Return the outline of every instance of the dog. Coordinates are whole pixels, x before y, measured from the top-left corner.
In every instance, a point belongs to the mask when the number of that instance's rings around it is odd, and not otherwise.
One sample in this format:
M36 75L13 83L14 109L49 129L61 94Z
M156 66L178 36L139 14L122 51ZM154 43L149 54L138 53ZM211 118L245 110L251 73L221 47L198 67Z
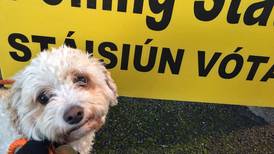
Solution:
M88 154L92 149L95 133L105 122L109 108L117 104L117 88L110 74L101 62L97 59L77 49L74 49L63 45L62 47L41 52L37 57L32 60L30 64L13 78L15 81L9 89L0 91L1 98L0 101L0 120L1 124L0 133L0 153L5 153L10 143L14 140L20 138L25 138L37 141L47 140L53 143L68 145L81 154Z

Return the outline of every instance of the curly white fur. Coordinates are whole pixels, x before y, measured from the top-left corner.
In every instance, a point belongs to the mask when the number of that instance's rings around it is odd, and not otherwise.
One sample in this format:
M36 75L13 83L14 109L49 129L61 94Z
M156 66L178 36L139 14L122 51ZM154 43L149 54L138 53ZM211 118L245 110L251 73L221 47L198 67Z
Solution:
M86 154L90 152L92 146L95 130L104 123L109 107L117 104L117 97L116 86L104 66L96 58L89 58L89 56L81 51L63 46L57 49L52 49L52 51L45 51L38 55L24 70L20 72L14 77L15 81L11 89L2 96L0 102L0 120L1 124L0 133L0 153L4 153L12 140L21 137L31 138L37 140L42 140L47 139L53 142L72 145L73 148L82 154ZM76 105L84 108L84 118L77 124L68 124L63 118L65 111L70 107ZM42 90L52 96L46 106L40 103L36 100ZM75 76L80 75L87 77L89 82L85 87L77 85L74 81Z

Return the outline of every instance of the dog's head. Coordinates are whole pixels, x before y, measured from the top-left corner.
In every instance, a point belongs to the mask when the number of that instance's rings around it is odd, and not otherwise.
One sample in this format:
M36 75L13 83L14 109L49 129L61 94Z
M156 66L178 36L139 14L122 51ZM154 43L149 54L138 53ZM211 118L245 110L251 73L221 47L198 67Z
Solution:
M46 139L57 143L70 142L76 140L97 129L104 123L109 107L117 104L117 97L116 86L109 73L101 63L96 58L91 58L86 54L78 50L69 48L64 46L57 49L52 49L52 51L45 51L41 53L22 71L15 76L15 82L12 87L8 107L11 113L11 118L16 128L21 133L27 137L36 140L42 140Z

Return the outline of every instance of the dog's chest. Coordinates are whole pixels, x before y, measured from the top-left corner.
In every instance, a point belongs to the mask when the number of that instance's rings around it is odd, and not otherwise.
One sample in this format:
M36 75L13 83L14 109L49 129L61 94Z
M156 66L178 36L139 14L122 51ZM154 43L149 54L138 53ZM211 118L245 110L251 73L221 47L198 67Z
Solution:
M92 150L93 140L95 136L95 134L96 133L92 132L91 133L83 137L77 141L70 143L71 146L77 151L81 154L90 154L91 150Z
M17 133L13 128L10 123L9 117L7 111L5 110L4 103L0 97L0 133L0 153L3 154L7 152L8 147L10 143L16 139L20 138L20 137Z

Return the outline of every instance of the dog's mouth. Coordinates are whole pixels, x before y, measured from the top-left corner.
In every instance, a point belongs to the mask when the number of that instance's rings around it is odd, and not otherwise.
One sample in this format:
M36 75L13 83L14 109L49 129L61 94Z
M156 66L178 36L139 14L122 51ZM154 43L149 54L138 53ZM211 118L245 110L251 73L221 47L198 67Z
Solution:
M83 122L81 122L83 123L79 125L74 127L68 131L68 135L69 134L74 131L76 131L85 125L89 122L91 122L93 120L92 116L90 116Z
M66 144L77 140L88 134L93 131L95 132L99 130L102 126L104 123L101 116L96 118L93 116L89 116L78 125L75 126L65 132L61 134L57 135L58 136L58 140L55 140L54 143L62 144Z
M92 130L98 131L97 130L102 126L102 122L101 117L95 118L93 117L95 116L90 116L85 119L87 120L85 120L80 124L76 126L69 130L67 134L69 135L72 134L76 133L77 131L81 131L88 132Z

